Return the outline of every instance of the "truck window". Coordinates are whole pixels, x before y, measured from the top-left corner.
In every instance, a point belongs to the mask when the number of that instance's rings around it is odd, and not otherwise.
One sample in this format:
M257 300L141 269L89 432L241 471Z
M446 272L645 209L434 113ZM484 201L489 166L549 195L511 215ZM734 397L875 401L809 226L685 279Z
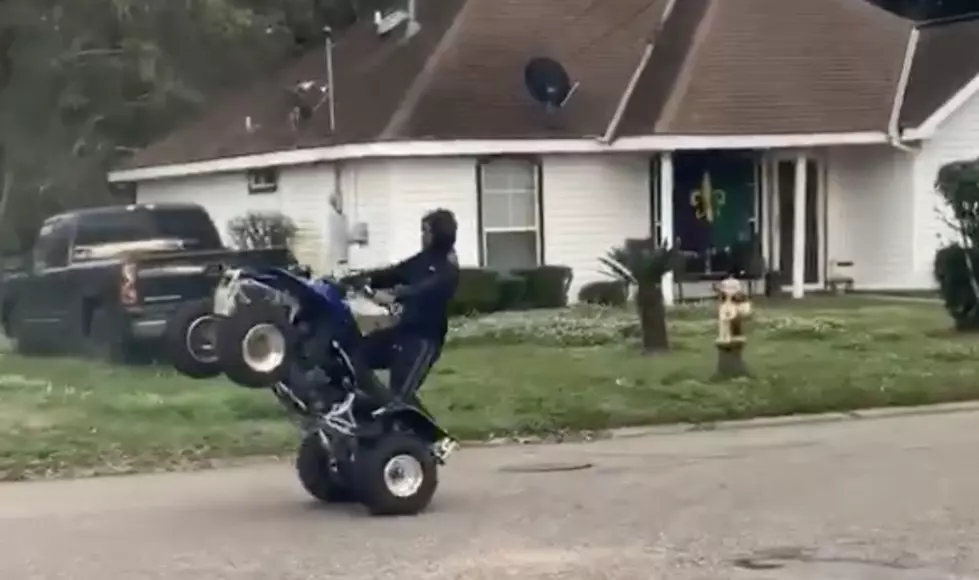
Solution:
M177 238L189 243L188 247L205 250L223 248L219 233L209 215L203 209L191 208L168 209L156 209L150 213L154 220L156 229L159 236Z
M73 225L69 220L59 220L53 222L49 222L42 225L39 235L34 247L33 258L35 270L39 271L67 266Z
M80 221L75 241L75 246L92 247L127 242L161 239L175 239L181 241L185 250L221 249L222 245L219 234L209 216L202 208L168 208L142 207L137 209L120 208L116 211L107 211L85 215Z

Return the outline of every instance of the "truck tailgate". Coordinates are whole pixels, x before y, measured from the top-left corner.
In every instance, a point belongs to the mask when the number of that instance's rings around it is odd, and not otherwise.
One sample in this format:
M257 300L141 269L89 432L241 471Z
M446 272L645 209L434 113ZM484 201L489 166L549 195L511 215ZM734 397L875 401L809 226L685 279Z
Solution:
M236 267L283 267L294 261L288 249L275 249L236 251L227 250L144 254L135 259L138 293L143 304L161 304L198 299L210 296L221 274L219 266Z

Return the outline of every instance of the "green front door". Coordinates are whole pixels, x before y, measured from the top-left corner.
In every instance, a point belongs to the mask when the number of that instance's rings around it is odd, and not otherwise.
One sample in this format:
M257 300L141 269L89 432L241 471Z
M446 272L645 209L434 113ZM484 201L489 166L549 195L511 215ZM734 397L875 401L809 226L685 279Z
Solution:
M678 153L674 159L675 177L674 202L675 230L679 246L687 256L687 272L707 274L725 272L731 269L733 257L741 245L751 242L755 233L756 193L756 158L751 152L712 152Z

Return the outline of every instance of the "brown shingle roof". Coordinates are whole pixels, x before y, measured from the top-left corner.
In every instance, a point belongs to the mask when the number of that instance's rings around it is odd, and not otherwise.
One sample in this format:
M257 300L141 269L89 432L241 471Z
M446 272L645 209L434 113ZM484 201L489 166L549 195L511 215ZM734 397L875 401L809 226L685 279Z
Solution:
M398 41L402 33L394 30L386 40L378 37L367 22L340 37L334 50L337 130L331 138L325 106L297 132L288 123L289 104L286 89L301 80L325 81L325 62L322 50L307 55L271 81L267 81L205 113L204 117L135 155L128 167L143 167L331 144L399 139L504 137L559 137L603 134L667 0L430 0L417 2L421 32L407 42ZM547 119L539 106L531 100L523 84L523 66L534 55L558 59L581 85L565 109ZM245 129L246 115L260 128L250 135Z
M147 167L342 143L371 141L379 135L401 103L405 94L452 23L467 0L439 0L432 2L418 2L418 20L423 23L422 30L407 42L402 42L403 32L400 28L382 38L375 34L372 23L357 25L337 39L334 49L334 69L336 121L336 134L330 135L328 108L324 105L295 132L288 118L292 105L287 90L298 82L311 80L319 84L326 84L326 62L323 50L311 51L278 74L228 98L220 99L198 119L178 129L162 140L139 152L129 160L127 167ZM257 130L250 134L246 130L245 119L250 116Z
M421 31L407 42L399 29L380 39L369 22L357 26L340 36L335 47L337 131L330 135L326 105L296 131L290 126L288 89L304 79L325 82L326 67L322 49L308 54L273 78L226 100L131 159L127 167L147 167L335 144L389 140L581 137L604 135L649 41L656 46L625 109L616 136L660 134L713 135L886 131L913 24L861 0L677 0L663 29L658 28L669 0L418 0ZM979 36L979 19L923 26L903 110L905 124L921 122L979 71L979 51L971 50ZM557 58L581 85L563 110L548 119L523 87L523 66L534 55ZM248 134L244 119L250 116L258 129Z
M914 55L912 68L902 109L901 123L904 128L916 128L979 73L979 16L972 15L964 18L949 19L923 24L919 29L920 33Z
M697 27L684 26L689 46L682 69L675 75L672 94L656 121L633 112L632 123L623 123L623 134L759 134L885 130L895 95L912 24L861 0L709 0ZM633 99L630 109L642 109L646 104L640 99Z
M597 136L605 133L647 43L663 12L666 0L470 0L463 13L458 36L441 60L401 137L406 138L478 138L490 135L497 138L524 138ZM549 123L540 107L529 98L523 84L523 66L533 56L545 56L557 59L580 85L565 107Z

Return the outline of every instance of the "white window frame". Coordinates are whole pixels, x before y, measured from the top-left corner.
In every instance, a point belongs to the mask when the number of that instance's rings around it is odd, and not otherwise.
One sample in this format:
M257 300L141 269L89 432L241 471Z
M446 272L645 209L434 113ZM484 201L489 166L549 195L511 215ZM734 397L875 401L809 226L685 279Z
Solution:
M518 233L534 232L535 236L536 267L543 266L543 218L541 210L542 195L540 162L536 159L519 157L496 157L478 161L479 199L478 205L480 230L479 234L482 250L480 254L481 267L488 268L487 256L489 247L488 242L488 236L495 234ZM496 163L514 163L512 162L524 163L531 169L533 178L533 210L534 226L490 227L485 225L484 211L486 195L524 193L524 191L510 190L489 191L486 186L486 168Z
M266 167L264 168L251 170L247 172L247 177L248 193L251 195L257 195L274 193L278 190L279 180L279 169L276 167Z

